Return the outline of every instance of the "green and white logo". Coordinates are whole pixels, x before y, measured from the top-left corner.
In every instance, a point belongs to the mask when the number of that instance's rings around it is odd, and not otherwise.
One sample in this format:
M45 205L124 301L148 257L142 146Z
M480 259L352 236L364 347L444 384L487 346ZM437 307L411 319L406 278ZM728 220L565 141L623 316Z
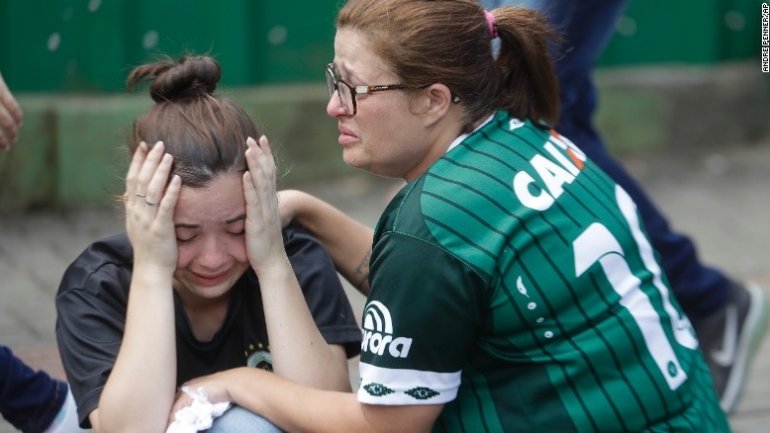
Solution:
M395 358L407 358L413 339L405 337L394 337L394 329L391 315L387 307L379 301L370 301L364 310L361 348L362 352L370 352L382 356L386 354Z

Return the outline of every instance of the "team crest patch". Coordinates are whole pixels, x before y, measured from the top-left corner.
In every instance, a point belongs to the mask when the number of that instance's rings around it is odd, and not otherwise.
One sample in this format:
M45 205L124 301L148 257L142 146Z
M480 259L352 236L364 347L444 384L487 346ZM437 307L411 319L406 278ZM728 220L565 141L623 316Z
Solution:
M250 344L246 352L247 356L247 366L261 369L269 371L273 371L271 354L263 344L261 342L257 345Z
M381 384L376 383L372 383L364 386L363 387L370 395L378 397L382 397L395 392L395 391Z

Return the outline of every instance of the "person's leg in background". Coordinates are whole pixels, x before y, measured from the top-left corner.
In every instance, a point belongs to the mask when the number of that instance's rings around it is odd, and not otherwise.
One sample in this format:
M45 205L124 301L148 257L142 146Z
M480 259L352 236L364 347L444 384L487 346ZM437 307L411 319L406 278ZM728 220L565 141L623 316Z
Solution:
M614 25L627 6L628 0L590 0L580 1L551 0L546 12L565 33L565 44L557 55L557 72L562 94L562 112L558 131L574 142L598 165L604 170L631 195L638 207L654 246L660 255L661 264L668 277L680 303L689 317L694 320L700 319L725 304L732 286L730 280L718 270L705 266L699 261L694 244L687 236L672 231L666 219L657 209L644 191L619 163L612 158L593 123L593 118L597 105L596 90L592 80L592 72L598 59L614 31Z
M75 406L66 383L54 379L44 372L33 370L13 354L10 349L4 346L0 346L0 412L4 418L20 431L27 433L66 433L83 431L78 426Z
M746 286L733 281L721 272L700 262L694 243L686 235L672 231L668 222L639 185L609 153L593 122L598 100L592 74L598 60L614 32L616 22L628 5L628 0L481 0L487 9L502 5L518 5L538 9L549 18L564 40L553 51L562 100L561 119L557 130L576 144L598 165L629 193L637 205L646 229L677 299L692 322L698 336L724 410L729 413L738 401L750 360L765 331L767 318L767 303L765 290L753 285Z

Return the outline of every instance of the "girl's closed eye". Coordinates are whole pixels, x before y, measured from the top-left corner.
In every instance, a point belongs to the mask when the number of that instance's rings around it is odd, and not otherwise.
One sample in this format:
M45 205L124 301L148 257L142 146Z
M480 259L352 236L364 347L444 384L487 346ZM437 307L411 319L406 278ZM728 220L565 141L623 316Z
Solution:
M235 218L226 222L227 228L226 226L227 233L233 236L238 237L245 235L245 216L239 216Z
M188 243L194 240L198 235L190 230L182 229L176 229L176 238L178 243L183 244Z

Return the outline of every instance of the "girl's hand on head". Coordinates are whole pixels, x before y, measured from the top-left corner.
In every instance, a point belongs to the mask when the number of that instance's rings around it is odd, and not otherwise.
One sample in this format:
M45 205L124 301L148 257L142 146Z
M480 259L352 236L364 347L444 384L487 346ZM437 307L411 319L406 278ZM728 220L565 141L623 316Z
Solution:
M276 191L276 170L274 161L267 138L263 134L258 143L250 136L247 140L247 149L245 153L248 170L243 176L243 184L246 207L246 244L248 257L251 265L257 273L266 266L270 266L280 260L286 261L281 230L282 224L278 208L278 197Z
M134 264L154 267L164 272L173 273L176 268L177 250L173 214L181 187L181 179L175 175L169 184L168 180L173 160L171 155L164 152L163 142L157 142L150 151L143 141L135 151L128 169L126 180L126 191L123 197L126 214L126 230L134 252Z

